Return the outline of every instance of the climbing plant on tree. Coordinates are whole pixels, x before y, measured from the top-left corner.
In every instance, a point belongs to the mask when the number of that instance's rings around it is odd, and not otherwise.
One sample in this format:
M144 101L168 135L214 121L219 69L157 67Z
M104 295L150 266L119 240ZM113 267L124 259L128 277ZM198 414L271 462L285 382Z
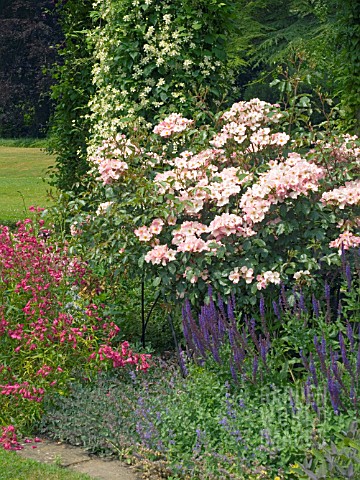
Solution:
M97 21L97 27L89 32L89 38L93 45L96 60L92 72L93 80L96 90L90 101L91 112L90 121L93 136L96 142L122 129L128 120L140 117L153 124L161 114L176 111L187 115L210 110L217 110L231 90L231 74L227 66L228 44L227 39L233 35L236 27L235 18L235 1L203 0L168 1L158 2L151 0L108 0L95 2L92 15Z
M53 97L57 103L53 124L53 136L52 151L57 154L57 166L56 183L63 189L72 189L81 176L88 168L85 160L87 144L97 144L104 138L123 129L127 120L137 118L154 123L159 116L175 110L191 116L197 111L202 113L204 119L209 108L218 110L232 89L232 76L227 64L232 39L237 29L237 0L189 0L158 3L151 0L135 0L77 1L58 2L58 13L66 40L60 51L63 61L55 70L57 84L53 91Z
M91 78L92 59L91 50L88 46L86 32L94 24L90 15L92 0L61 0L57 2L56 14L64 35L64 41L58 45L59 62L53 69L53 75L55 79L55 84L52 89L52 98L56 104L52 122L50 144L50 152L56 155L56 172L53 179L57 186L64 190L72 189L81 176L87 171L88 166L86 160L86 149L89 126L89 120L86 115L89 111L88 102L93 89Z

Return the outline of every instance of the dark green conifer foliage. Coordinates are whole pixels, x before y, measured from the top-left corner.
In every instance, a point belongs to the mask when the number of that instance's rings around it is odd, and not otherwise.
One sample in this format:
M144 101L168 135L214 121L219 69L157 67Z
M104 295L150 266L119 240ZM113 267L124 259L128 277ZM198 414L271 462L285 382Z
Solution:
M93 92L93 88L91 80L91 73L93 62L91 52L86 39L86 32L92 25L91 10L92 0L66 0L57 2L57 15L64 34L64 40L58 47L60 62L53 68L53 73L56 83L52 90L52 97L56 104L55 112L53 116L49 151L56 155L56 166L57 170L53 180L57 186L64 190L71 189L83 174L87 171L86 152L87 138L89 129L88 120L86 116L89 112L88 103L90 96Z

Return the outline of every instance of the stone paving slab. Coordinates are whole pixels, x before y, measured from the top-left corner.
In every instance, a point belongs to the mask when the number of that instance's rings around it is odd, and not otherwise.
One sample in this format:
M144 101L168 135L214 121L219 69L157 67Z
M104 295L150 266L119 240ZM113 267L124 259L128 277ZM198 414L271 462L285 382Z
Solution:
M43 439L40 443L22 443L23 449L16 452L21 456L30 459L49 464L56 464L62 467L71 469L78 472L87 474L95 479L102 480L139 480L139 477L128 467L116 460L103 459L89 456L81 447L76 447Z
M97 459L91 459L85 463L78 463L71 466L71 469L77 472L84 473L88 474L97 479L102 480L133 480L136 478L133 473L128 467L124 467L119 461L104 461Z

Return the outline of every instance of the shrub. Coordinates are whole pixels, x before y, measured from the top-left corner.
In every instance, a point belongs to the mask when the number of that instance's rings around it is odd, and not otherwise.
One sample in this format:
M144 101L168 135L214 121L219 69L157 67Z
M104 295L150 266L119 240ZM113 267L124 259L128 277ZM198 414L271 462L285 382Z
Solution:
M90 272L86 264L78 258L70 256L67 247L51 243L51 232L44 227L44 221L40 219L38 226L29 218L18 223L16 232L11 233L7 227L0 227L0 272L1 277L0 334L1 339L0 358L0 395L1 409L0 420L2 424L12 423L23 428L29 427L41 412L44 395L50 390L64 393L67 388L67 383L75 374L88 375L99 369L116 368L134 364L141 369L147 369L146 355L133 354L127 342L111 347L119 329L112 321L100 317L101 307L89 294L92 286Z
M299 284L312 290L325 279L334 293L337 288L336 279L342 264L337 251L359 245L360 239L356 232L359 203L357 174L359 170L357 138L347 136L316 141L313 149L300 155L287 147L289 136L281 131L279 123L285 116L274 106L255 99L235 104L212 126L196 128L194 122L173 113L157 126L150 137L136 127L130 139L120 134L104 143L90 159L94 165L93 182L99 185L71 205L74 222L72 232L77 235L77 249L84 242L84 248L92 252L94 257L134 269L140 267L142 277L174 299L188 295L193 303L205 297L208 284L227 297L232 292L240 295L243 309L250 311L261 295L265 295L281 282L287 285L295 278Z

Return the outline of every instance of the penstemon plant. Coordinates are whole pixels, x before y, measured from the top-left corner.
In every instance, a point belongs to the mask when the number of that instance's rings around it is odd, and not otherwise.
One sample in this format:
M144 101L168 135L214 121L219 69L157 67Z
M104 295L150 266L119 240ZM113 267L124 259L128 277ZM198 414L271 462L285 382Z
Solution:
M101 316L102 307L96 300L96 295L90 294L92 289L100 290L94 279L90 284L91 272L85 262L69 254L68 247L51 242L51 231L44 227L44 220L40 219L35 223L30 218L18 223L16 232L10 232L8 227L0 227L0 392L0 424L5 425L13 421L21 428L28 428L41 414L44 396L50 392L66 393L70 379L77 375L91 376L96 371L135 365L137 369L146 370L148 366L148 355L134 353L127 342L113 345L119 330L115 323Z

